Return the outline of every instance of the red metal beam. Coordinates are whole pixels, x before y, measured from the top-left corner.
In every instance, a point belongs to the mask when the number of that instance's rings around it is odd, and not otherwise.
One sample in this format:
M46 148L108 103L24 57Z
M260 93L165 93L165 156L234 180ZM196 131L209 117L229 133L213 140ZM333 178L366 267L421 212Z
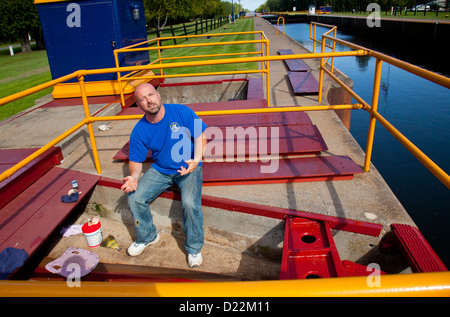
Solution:
M300 217L313 220L325 221L329 223L330 228L373 236L379 236L383 225L378 224L325 215L277 207L246 202L225 198L202 195L202 205L205 206L250 214L282 220L287 216L291 216ZM116 188L120 189L123 182L118 180L103 177L99 180L98 185ZM167 191L162 193L159 197L176 200L181 200L179 191Z

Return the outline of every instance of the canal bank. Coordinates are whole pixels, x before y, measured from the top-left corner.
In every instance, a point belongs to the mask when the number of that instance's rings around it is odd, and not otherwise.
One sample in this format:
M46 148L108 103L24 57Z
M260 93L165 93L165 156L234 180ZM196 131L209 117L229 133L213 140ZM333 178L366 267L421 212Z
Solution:
M405 17L379 18L379 25L372 17L350 16L341 16L329 14L316 15L300 15L279 14L276 16L265 16L264 18L272 23L276 23L279 16L283 17L286 23L305 23L316 22L326 24L336 25L343 30L367 36L373 36L382 37L389 39L423 41L428 42L433 41L440 42L443 47L446 44L441 41L445 41L449 39L450 25L450 21L444 20L422 19L409 19L406 15Z
M450 129L448 125L450 118L448 103L450 99L450 90L395 67L384 63L381 78L381 88L378 110L390 122L395 122L395 126L399 130L428 156L432 158L445 171L450 170L448 162ZM448 251L446 226L450 220L447 210L450 202L447 189L407 150L387 131L377 125L374 149L372 160L427 239L445 263L449 263L450 255ZM426 69L433 69L439 73L444 73L443 67L447 66L434 57L434 51L429 51L422 55L419 50L421 46L405 47L401 42L390 43L338 30L337 37L344 40L417 64ZM372 92L372 82L364 79L372 77L375 66L375 59L363 57L355 58L337 58L334 65L354 80L354 89L366 100L370 100ZM358 111L353 112L350 131L362 148L366 147L367 133L367 118L365 114ZM285 33L312 50L312 42L309 38L309 26L306 22L298 24L286 24ZM327 31L327 28L318 27L317 32L318 36ZM348 48L337 44L336 51L344 51ZM425 63L419 64L420 58Z
M450 74L450 63L446 62L447 56L447 44L450 39L450 21L444 20L420 19L415 19L406 17L379 18L379 26L375 26L367 17L353 16L339 16L330 14L316 15L297 15L281 14L277 16L276 15L263 17L269 22L276 25L278 17L283 17L286 23L306 23L315 22L337 26L339 30L365 38L365 47L371 48L372 40L379 42L383 42L383 46L393 46L397 48L395 52L391 50L385 53L394 55L401 59L417 65L429 65L428 69L439 73ZM433 60L429 61L428 55L433 54ZM377 47L372 48L376 50L381 50Z
M378 236L373 236L339 230L333 230L333 237L341 258L364 265L377 262L386 272L397 273L406 268L399 255L381 254L378 249L379 241L389 230L392 223L415 225L376 169L373 165L370 172L355 175L352 180L308 182L290 182L274 184L237 184L230 186L204 186L202 195L216 199L227 199L252 204L305 212L315 215L336 217L353 221L380 224L382 228ZM205 234L204 264L195 271L216 272L246 279L273 279L277 277L283 247L284 221L230 211L223 208L203 206ZM135 265L142 263L146 265L179 269L187 268L182 246L183 236L179 211L179 202L160 196L151 206L156 224L164 240L163 244L154 246L138 258L129 258L125 253L103 249L98 251L102 262ZM133 240L133 223L126 202L126 195L118 189L98 185L90 201L91 206L99 206L106 228L115 235L120 245L126 248ZM323 155L347 155L361 167L365 154L334 111L314 111L307 114L319 129L329 149ZM110 122L110 129L99 133L98 146L103 171L102 176L119 181L128 173L128 165L111 159L127 141L135 121ZM303 96L294 94L287 78L287 68L283 61L270 62L271 107L318 105L317 95ZM309 53L304 47L286 35L277 35L275 27L262 19L255 19L255 30L262 30L270 40L270 55L277 55L278 49L291 49L296 53ZM89 173L95 173L88 142L84 142L79 148L64 159L61 166ZM56 258L73 242L83 248L84 240L80 238L64 239L49 253L49 257ZM313 74L318 78L319 60L306 60ZM335 87L328 78L325 85L325 96L329 96ZM91 207L76 222L81 223L97 209ZM165 83L186 83L190 79L167 79ZM170 92L170 87L160 91L163 101ZM209 92L205 87L193 91L196 95ZM342 75L343 80L352 81ZM323 105L330 104L324 100ZM188 95L185 103L189 103Z
M374 236L334 229L333 238L342 260L348 260L364 265L377 262L387 273L399 273L405 268L400 256L380 254L378 247L381 239L390 229L390 224L395 223L414 225L414 223L373 165L370 172L357 174L349 180L311 182L222 186L204 186L203 195L219 199L226 199L258 205L304 212L311 215L329 216L356 222L368 222L382 226L380 233ZM243 279L277 279L280 259L283 246L284 221L235 212L219 207L204 206L205 234L204 263L196 271L230 274ZM183 239L180 221L181 216L179 202L169 197L160 197L152 205L155 221L164 240L137 259L126 256L125 249L133 241L134 235L133 223L126 202L126 195L118 189L105 186L97 186L89 202L92 208L86 209L76 221L79 225L95 213L99 213L106 234L113 234L122 247L121 251L103 248L96 249L102 263L119 263L125 265L142 265L178 269L186 268L185 254L182 245ZM337 115L332 111L307 112L311 120L319 129L328 147L324 155L348 155L359 166L363 165L364 153ZM111 159L126 143L135 121L116 121L108 124L110 129L96 130L97 141L103 177L112 179L117 185L128 172L128 164ZM271 78L271 107L318 105L316 96L298 96L293 94L288 82L286 65L282 61L270 62ZM45 143L45 138L39 138L39 126L44 121L49 121L56 112L64 112L64 109L40 108L31 113L24 114L0 127L0 133L5 126L11 127L8 135L11 139L30 138L29 134L19 135L14 127L25 126L34 133L39 142ZM84 136L76 149L69 153L65 153L61 167L96 175L89 140ZM304 47L287 36L277 35L274 27L262 19L255 19L255 30L263 30L271 42L270 55L277 55L278 49L290 48L297 53L309 53ZM61 239L60 243L48 254L48 258L56 258L70 246L86 248L84 237L79 236ZM318 73L318 60L306 60L315 77ZM333 86L328 79L325 86L326 96ZM178 83L179 79L169 79L167 83ZM61 118L58 122L58 127L66 122ZM203 89L198 89L196 93L208 93ZM270 257L268 261L260 261L265 257ZM322 105L329 104L325 100Z

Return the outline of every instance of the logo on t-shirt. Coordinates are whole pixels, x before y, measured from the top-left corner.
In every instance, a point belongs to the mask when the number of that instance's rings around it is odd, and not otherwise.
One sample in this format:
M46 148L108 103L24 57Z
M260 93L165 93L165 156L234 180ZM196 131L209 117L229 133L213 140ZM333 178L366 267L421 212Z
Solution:
M176 122L174 122L170 124L170 128L172 132L177 132L179 129L179 124Z

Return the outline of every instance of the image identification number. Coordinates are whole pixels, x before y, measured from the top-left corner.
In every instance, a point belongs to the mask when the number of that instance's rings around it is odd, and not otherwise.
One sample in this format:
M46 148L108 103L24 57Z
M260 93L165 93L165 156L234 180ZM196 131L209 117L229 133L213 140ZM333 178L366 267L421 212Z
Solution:
M250 312L255 311L253 312L269 311L269 302L224 302L223 305L223 311L241 311Z

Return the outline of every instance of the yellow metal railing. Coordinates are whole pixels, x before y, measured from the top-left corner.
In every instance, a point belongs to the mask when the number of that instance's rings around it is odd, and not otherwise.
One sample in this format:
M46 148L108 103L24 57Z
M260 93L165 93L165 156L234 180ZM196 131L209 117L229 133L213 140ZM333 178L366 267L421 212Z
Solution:
M277 20L277 28L276 33L278 36L279 25L279 21L282 20L283 34L285 34L285 19L283 17L279 17Z
M321 44L321 54L325 54L325 47L332 48L332 54L336 57L335 46L336 42L346 46L354 50L365 50L369 56L376 58L376 62L371 105L365 101L349 87L333 74L333 61L330 70L326 67L326 61L321 56L319 83L319 92L318 101L321 103L324 71L328 75L342 87L358 102L363 105L363 109L370 113L369 127L365 154L364 171L369 172L372 152L375 127L377 121L388 131L407 149L433 174L448 188L450 188L450 176L444 171L401 133L377 111L382 67L382 62L385 62L416 75L445 87L450 88L450 78L435 73L373 50L369 50L361 46L336 38L336 26L312 22L310 26L310 38L311 36L311 27L314 26L313 45L314 47L316 42ZM330 28L330 30L322 34L322 41L316 40L316 25ZM333 41L333 46L328 46L325 42L327 39ZM334 37L328 35L334 30Z
M263 31L248 31L246 32L222 33L210 34L163 37L155 38L119 49L114 50L114 55L116 66L119 69L119 54L124 53L130 53L140 51L158 51L158 58L149 65L157 64L162 65L164 61L199 58L224 57L251 55L269 56L269 41ZM266 87L269 95L269 89L270 85L269 74L270 70L268 61L261 61L261 70L252 70L221 72L200 73L180 74L168 75L163 73L164 67L159 67L160 75L140 76L136 72L132 72L124 76L118 70L117 74L120 90L122 106L125 106L122 81L129 81L146 79L183 77L206 76L236 74L242 74L261 73L262 78L267 73ZM243 44L261 44L261 49L258 51L200 55L187 56L167 57L162 57L162 51L170 49L179 49L196 47L215 46L238 45ZM261 40L244 40L238 41L216 42L161 46L161 42L172 39L207 38L222 37L232 35L253 35L260 34ZM153 43L156 42L156 47L141 47ZM270 96L268 96L267 101L269 105L270 100Z
M105 73L136 72L140 71L171 68L256 62L266 63L268 69L269 62L293 59L304 59L370 55L377 58L372 104L370 105L344 84L326 67L325 63L321 63L321 69L346 89L358 103L351 105L323 105L303 107L273 107L269 108L211 111L197 111L198 116L275 112L336 110L341 109L364 109L371 114L369 133L368 139L373 140L374 122L378 121L406 147L450 189L450 177L410 142L377 112L377 104L381 66L382 61L388 62L441 85L450 88L450 79L356 45L324 35L330 39L349 46L354 50L343 52L328 52L271 56L233 58L147 65L90 70L81 70L60 78L1 99L0 106L74 78L78 78L85 115L83 120L23 160L0 175L0 182L9 177L50 148L76 131L86 125L88 129L97 174L102 174L92 123L98 121L106 121L140 119L143 115L121 116L105 116L99 117L91 115L86 95L84 77L91 75ZM450 272L441 273L422 273L388 276L381 276L382 287L369 288L366 282L366 277L310 280L274 281L223 283L190 283L191 295L208 296L315 296L319 295L340 296L364 296L413 295L450 296ZM117 294L153 296L176 296L184 293L185 285L162 283L142 283L138 286L134 283L83 283L83 287L68 290L65 283L13 281L1 281L0 296L47 295L76 296L80 294L90 294L98 296L102 294ZM370 161L370 154L366 154L366 161ZM365 171L369 166L365 164Z
M0 99L0 106L8 102L15 100L69 79L78 77L85 111L87 117L77 125L81 127L84 123L92 130L91 122L102 121L132 119L139 118L135 116L105 117L94 117L90 116L84 84L84 76L103 73L135 71L183 67L254 62L265 62L292 59L302 59L334 57L371 55L381 58L383 54L367 50L359 49L354 51L299 54L272 56L251 57L171 63L159 65L146 65L104 69L78 71L70 75L7 97ZM371 114L371 121L366 152L364 170L368 172L371 155L371 144L373 144L374 119L376 119L392 134L425 166L445 185L450 189L450 176L429 158L376 111L376 104L371 106L341 81L325 67L321 67L326 73L343 87L359 102L355 105L344 105L299 107L291 108L292 111L307 111L341 109L354 109L363 108ZM389 58L393 65L401 66L405 69L411 69L413 73L420 74L425 78L430 79L446 87L450 87L450 79L395 59ZM41 149L0 175L0 181L2 181L30 162L46 150ZM214 111L199 112L198 115L237 114L244 110L225 110L220 112ZM280 112L290 111L281 107L268 109L248 109L245 113L256 113L265 111ZM100 164L97 152L93 151L97 172L101 174ZM379 79L381 69L378 65L375 77L375 86L379 86ZM90 136L93 150L96 148L94 133L90 131ZM70 129L57 139L66 137L77 130ZM372 101L377 101L379 88L375 88ZM43 148L47 149L58 143L55 139Z
M66 76L0 99L0 106L63 82L78 77L85 115L85 119L50 142L14 166L0 174L0 182L11 176L15 173L47 150L85 125L87 125L91 143L96 170L98 174L102 173L93 130L92 123L98 121L130 120L142 118L142 115L126 116L113 116L99 117L90 115L89 106L87 99L84 78L86 76L106 73L129 72L135 72L139 71L171 68L188 67L211 65L221 65L237 63L264 62L268 65L270 61L277 61L281 60L303 58L308 59L326 57L331 53L304 54L254 57L234 58L226 59L180 62L156 65L158 64L113 68L86 70L80 70ZM197 114L202 116L223 114L221 115L244 113L278 112L299 111L337 110L350 109L357 109L363 107L357 103L356 105L329 105L305 107L273 108L234 110L212 111L205 111L197 112ZM335 56L357 56L366 55L365 51L354 51L334 53ZM152 75L145 78L154 78Z
M424 296L431 297L450 297L450 272L435 272L433 273L424 273L381 275L377 286L369 287L371 276L295 280L261 281L229 282L191 282L187 283L167 282L152 283L142 282L81 282L79 287L68 287L67 283L62 281L0 281L0 297L35 297L39 296L44 297L52 296L67 297L155 297L225 297L229 298L240 297L340 297L348 296L353 297L401 297Z

